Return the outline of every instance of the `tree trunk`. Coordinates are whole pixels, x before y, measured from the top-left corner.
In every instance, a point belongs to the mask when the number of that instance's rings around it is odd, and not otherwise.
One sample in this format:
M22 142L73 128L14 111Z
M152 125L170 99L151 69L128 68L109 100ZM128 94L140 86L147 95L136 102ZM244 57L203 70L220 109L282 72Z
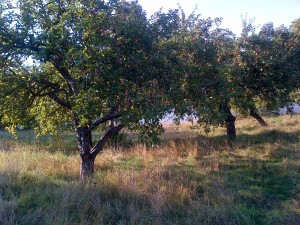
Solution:
M94 170L94 164L95 158L90 156L88 157L82 157L81 160L80 173L80 177L81 181L84 181L88 179L92 179L93 178Z
M268 126L268 125L260 115L256 113L256 111L252 109L251 111L250 109L250 116L254 117L259 123L260 125L264 127Z
M94 164L96 156L101 152L105 144L110 137L117 133L123 128L123 124L118 124L120 125L110 127L100 138L95 146L92 146L92 139L91 130L87 127L83 127L77 128L77 140L78 140L81 159L80 174L80 178L84 183L84 181L93 179L94 169Z
M94 165L95 157L91 155L92 145L92 138L91 131L89 131L88 127L81 127L77 128L77 137L79 148L81 160L80 171L80 178L82 182L88 178L92 178L93 177L94 169Z
M228 142L231 147L232 144L232 140L233 142L236 138L236 132L235 123L236 117L231 113L230 108L228 105L226 105L222 107L223 111L226 115L225 123L226 123L227 136Z
M235 122L236 118L231 114L230 116L229 114L226 120L226 121L227 137L229 141L234 141L236 138L236 133Z

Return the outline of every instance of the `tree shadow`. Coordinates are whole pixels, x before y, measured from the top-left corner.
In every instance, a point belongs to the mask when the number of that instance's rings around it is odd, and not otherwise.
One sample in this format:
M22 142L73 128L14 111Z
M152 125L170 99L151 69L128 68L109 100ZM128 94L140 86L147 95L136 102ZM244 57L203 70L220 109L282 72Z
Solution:
M299 201L299 195L300 191L299 187L300 179L299 173L300 169L300 165L287 167L286 168L281 164L272 160L263 161L244 158L239 158L238 162L228 164L224 163L220 163L221 176L227 178L227 186L236 193L235 196L235 201L243 203L245 210L251 213L255 216L256 224L280 224L284 223L291 224L300 224ZM298 206L290 207L293 203Z
M160 192L148 193L139 192L119 183L102 181L97 178L97 184L92 183L84 185L76 181L74 176L65 176L42 177L29 174L23 174L11 172L0 172L0 201L7 209L0 211L0 224L183 224L187 223L196 224L235 224L237 220L242 224L299 224L299 208L288 207L294 200L299 202L300 164L289 165L285 167L271 160L262 161L258 160L249 161L249 158L240 156L234 163L218 161L216 165L208 159L195 160L192 164L188 160L179 162L173 165L161 167L158 176L164 184L169 182L167 191L168 195L161 206ZM176 190L184 190L185 186L191 190L189 201L180 198L184 195ZM209 171L205 176L202 171L208 167ZM107 168L106 173L114 168ZM147 182L143 185L153 185ZM160 187L159 183L154 186Z
M233 144L233 149L237 148L241 149L249 147L258 147L266 144L270 144L272 145L277 143L278 144L292 144L292 145L300 143L300 131L290 132L286 132L274 130L267 130L269 131L265 131L255 134L238 134L236 139ZM227 139L226 135L220 135L216 136L208 137L195 138L199 140L199 141L204 140L208 140L211 145L212 143L214 147L217 148L217 145L218 146L222 147L220 149L224 148L226 144L227 140ZM226 146L227 148L228 150L228 146Z
M93 184L95 183L84 184L77 182L69 182L56 180L49 178L41 178L29 175L19 175L0 173L1 178L0 187L0 201L7 206L4 211L0 209L0 224L73 224L127 224L131 223L136 224L140 223L145 224L150 222L155 225L155 215L151 215L151 203L147 197L132 191L124 187L119 187L112 184ZM18 179L12 180L12 176L18 176Z
M294 166L290 168L283 168L272 160L268 161L255 161L249 162L247 158L243 158L233 164L218 162L217 165L207 159L199 159L194 166L187 163L182 163L165 167L161 174L163 179L171 182L175 180L176 185L184 187L193 184L192 205L206 215L206 219L210 221L208 224L288 224L300 224L300 215L299 211L300 193L299 185L300 181L300 165ZM205 175L203 175L203 170L211 170ZM207 224L205 221L201 222L199 217L199 223Z

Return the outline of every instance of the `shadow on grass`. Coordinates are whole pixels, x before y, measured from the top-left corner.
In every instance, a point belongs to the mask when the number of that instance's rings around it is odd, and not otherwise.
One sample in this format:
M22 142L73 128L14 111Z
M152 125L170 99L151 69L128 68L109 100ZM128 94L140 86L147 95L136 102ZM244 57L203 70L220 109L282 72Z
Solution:
M54 153L59 152L63 153L66 155L72 155L78 153L78 149L75 134L66 133L61 136L43 135L45 136L36 137L34 130L30 129L25 130L19 130L16 138L6 130L0 130L0 150L7 151L12 151L19 147L27 147L31 150L41 150L46 151L50 153Z
M292 132L285 132L272 130L270 131L266 131L256 134L239 134L234 142L232 150L237 149L242 149L249 148L258 152L262 150L266 149L266 144L275 151L273 157L278 158L288 157L292 157L292 148L297 148L297 144L300 148L300 131ZM227 139L226 135L218 135L220 136L207 137L201 136L203 137L197 137L193 139L199 143L201 148L208 149L216 150L220 152L227 150L230 150L230 148L227 143Z
M295 154L298 154L300 158L300 154L295 152L298 145L300 149L300 131L292 132L285 132L272 130L270 131L266 131L256 134L239 134L234 142L232 149L229 145L228 147L227 139L226 135L221 135L209 137L205 136L201 136L186 138L178 138L171 140L165 140L163 144L175 149L188 152L192 148L197 148L197 157L202 158L211 154L215 152L224 152L245 149L248 151L254 151L258 153L262 153L269 149L271 151L270 156L278 159L295 157ZM197 143L197 146L193 145L193 143Z
M176 165L172 165L164 168L161 175L165 181L175 182L172 185L187 186L193 184L193 188L194 193L191 198L191 205L185 206L190 208L189 213L194 213L199 215L198 220L198 224L278 224L300 224L299 202L300 186L300 166L296 167L291 170L287 169L283 169L280 165L271 161L257 162L250 166L246 159L236 164L219 163L218 167L218 171L212 171L204 176L200 172L211 163L207 159L197 160L196 165L191 165L187 163L183 163ZM180 209L183 205L177 205ZM177 222L181 219L177 217Z
M13 150L16 145L24 146L28 146L35 150L43 150L52 153L60 152L66 155L71 155L78 154L78 144L76 138L76 134L68 132L55 136L50 134L37 137L35 133L32 129L19 130L17 138L12 135L8 131L0 129L0 150L8 151ZM107 142L106 147L115 149L120 148L127 150L134 145L131 139L126 139L127 135L122 132L120 134L112 138ZM97 141L97 138L101 136L101 133L98 131L94 131L93 135L95 139L93 144L95 145Z
M299 137L300 133L299 131L293 132L285 132L274 130L269 130L271 131L266 131L256 134L237 134L236 143L237 144L263 144L270 143L272 144L276 142L282 141L290 143L299 143ZM227 138L225 134L217 136L211 137L208 138L216 142L220 142L222 143L227 140L225 139Z
M300 189L299 185L300 181L300 166L289 168L285 168L282 164L271 161L259 161L259 160L250 162L246 160L233 164L220 164L221 176L226 177L228 187L235 192L235 201L243 203L245 207L243 208L249 213L254 213L253 216L256 220L255 224L281 224L284 222L288 224L300 224L299 201L299 197ZM296 208L294 209L288 207L294 202L298 202Z
M78 154L78 149L75 134L71 133L66 133L60 136L54 136L48 135L36 138L33 130L25 130L19 131L19 137L16 141L7 131L0 130L0 148L3 150L12 150L15 144L23 144L34 147L33 149L41 149L50 152L50 153L61 152L66 155ZM257 134L238 134L234 145L238 148L254 147L260 145L282 142L289 144L294 144L299 143L300 131L292 132L285 132L274 130L266 130ZM175 146L183 142L198 142L203 148L218 149L218 151L228 150L227 139L226 135L221 135L208 137L204 136L198 136L194 137L185 135L181 137L177 135L172 138L162 140L161 145L166 145L171 141L175 142ZM129 146L129 140L122 137L123 140L117 144L119 148L126 150L135 143L131 142ZM112 145L111 140L107 145ZM101 135L97 133L96 136Z
M68 182L36 177L28 175L24 175L15 180L11 179L12 175L2 173L0 185L0 202L4 202L12 207L0 210L0 224L58 224L148 224L155 224L155 216L150 212L151 204L147 198L122 187L118 187L112 184L83 184L76 182Z
M292 168L284 168L281 164L271 161L255 161L250 165L246 157L234 163L218 163L218 171L212 171L205 176L201 172L204 166L210 165L204 159L196 161L192 164L187 161L174 165L162 167L161 179L165 182L172 182L169 186L168 195L162 202L159 192L138 192L114 182L107 182L97 179L97 184L84 185L77 182L75 177L66 178L36 176L28 174L0 173L0 198L1 204L7 206L0 208L0 224L145 224L284 224L300 224L299 208L288 208L292 201L299 201L300 165ZM178 200L182 195L173 191L182 187L189 187L194 185L193 193L188 201ZM106 173L113 169L108 168Z

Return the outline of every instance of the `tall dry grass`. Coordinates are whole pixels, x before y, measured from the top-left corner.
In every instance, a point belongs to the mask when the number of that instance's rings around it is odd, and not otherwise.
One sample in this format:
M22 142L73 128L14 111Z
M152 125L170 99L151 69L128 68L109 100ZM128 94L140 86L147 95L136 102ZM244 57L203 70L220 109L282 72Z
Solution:
M179 127L168 125L161 145L150 149L143 145L136 145L130 148L122 149L107 148L97 157L95 167L96 173L92 183L82 185L79 181L79 157L73 149L68 155L63 143L56 145L51 142L45 145L38 143L20 143L9 140L1 139L0 149L0 224L144 224L300 224L300 179L299 116L282 116L266 118L270 127L263 128L250 118L239 119L237 123L238 139L232 149L227 146L223 128L218 129L212 134L206 134L200 131L190 131L188 123ZM53 146L59 146L56 152Z

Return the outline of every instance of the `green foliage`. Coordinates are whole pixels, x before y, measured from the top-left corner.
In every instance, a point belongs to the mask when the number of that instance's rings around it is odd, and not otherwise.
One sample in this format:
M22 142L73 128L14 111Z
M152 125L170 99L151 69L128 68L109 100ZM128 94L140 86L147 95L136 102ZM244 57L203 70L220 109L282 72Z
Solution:
M1 61L0 90L0 113L2 122L12 133L17 125L34 127L41 134L58 133L64 130L76 129L80 139L97 127L107 131L114 126L121 125L142 135L142 140L155 139L163 132L160 123L165 114L175 112L177 122L185 116L196 117L199 125L209 131L212 126L224 125L228 115L223 108L237 107L243 114L259 108L275 109L280 106L291 104L299 86L299 20L295 20L289 29L284 27L274 28L272 23L265 24L257 34L251 22L243 21L243 31L239 39L228 29L219 28L222 19L202 18L194 12L187 16L181 8L164 12L158 11L149 20L142 8L137 2L91 0L93 1L75 0L48 1L38 0L19 0L12 3L2 2L0 22L0 53Z
M183 116L196 117L199 125L205 127L208 131L210 126L217 126L223 123L224 117L220 110L220 106L226 102L227 97L226 84L221 71L220 61L223 56L220 50L222 35L225 37L232 35L229 31L217 28L222 19L218 18L213 20L209 18L205 19L194 13L186 16L181 8L177 11L169 12L169 19L172 29L171 36L165 39L165 44L169 50L169 59L174 71L174 75L167 81L172 84L173 88L168 98L172 105L176 116L175 122L179 122ZM222 43L226 43L225 39ZM173 19L170 19L171 14Z
M165 52L159 40L170 31L157 29L158 24L163 24L164 20L151 24L141 7L136 2L102 1L37 1L21 0L16 2L17 10L10 9L12 5L3 3L5 9L2 13L0 21L1 25L0 35L1 69L0 87L2 91L1 98L1 111L3 123L10 125L22 125L33 118L38 132L42 134L49 133L56 133L76 127L89 127L97 120L116 114L115 123L122 124L130 129L153 134L149 126L159 130L159 121L163 116L167 108L164 94L166 90L161 87L164 77L160 75L169 73L170 68L164 65ZM101 123L106 126L105 121L110 120L106 119Z
M268 23L262 26L258 33L253 26L252 21L243 20L243 31L240 37L235 44L233 60L233 67L235 67L229 77L235 85L232 100L235 106L243 112L247 113L258 108L272 110L277 109L282 106L291 104L294 100L290 98L293 91L297 88L296 84L299 79L299 74L296 69L297 65L292 61L290 52L291 32L283 26L274 29L273 23Z

